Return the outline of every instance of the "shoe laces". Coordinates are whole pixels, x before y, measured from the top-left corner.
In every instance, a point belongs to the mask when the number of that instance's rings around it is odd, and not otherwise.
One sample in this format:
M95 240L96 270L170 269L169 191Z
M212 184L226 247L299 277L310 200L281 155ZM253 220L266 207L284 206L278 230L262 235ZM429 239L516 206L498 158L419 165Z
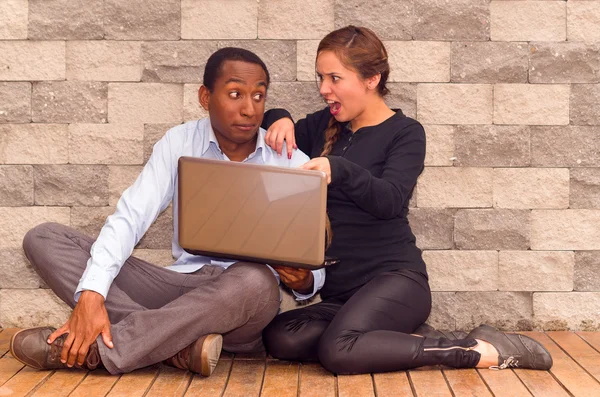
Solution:
M503 363L497 366L493 366L489 367L490 369L495 370L501 370L509 368L518 368L518 360L511 356L506 359Z
M66 336L62 335L55 339L55 340L50 346L49 359L52 363L60 359L60 357L64 343L65 337Z

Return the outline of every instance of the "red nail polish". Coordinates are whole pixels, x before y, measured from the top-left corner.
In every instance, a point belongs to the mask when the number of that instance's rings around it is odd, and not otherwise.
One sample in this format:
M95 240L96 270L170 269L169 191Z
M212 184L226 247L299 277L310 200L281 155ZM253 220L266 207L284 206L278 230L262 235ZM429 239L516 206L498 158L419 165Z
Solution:
M292 157L291 153L288 153L288 158L290 161Z

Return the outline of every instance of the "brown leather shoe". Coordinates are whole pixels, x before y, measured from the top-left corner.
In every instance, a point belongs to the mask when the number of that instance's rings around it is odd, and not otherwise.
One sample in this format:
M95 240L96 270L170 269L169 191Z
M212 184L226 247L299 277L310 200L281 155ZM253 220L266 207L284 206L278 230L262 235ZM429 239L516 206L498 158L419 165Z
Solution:
M162 362L167 365L197 373L207 377L211 375L217 365L222 349L223 339L220 334L209 334L200 338L195 342L182 350L172 357Z
M19 331L12 336L10 346L10 352L14 358L26 365L33 368L42 370L68 368L68 366L60 361L60 357L66 334L60 336L51 344L47 344L47 338L56 330L50 326L24 329ZM76 362L74 366L76 368L93 370L102 365L96 341L90 347L84 363L81 367Z

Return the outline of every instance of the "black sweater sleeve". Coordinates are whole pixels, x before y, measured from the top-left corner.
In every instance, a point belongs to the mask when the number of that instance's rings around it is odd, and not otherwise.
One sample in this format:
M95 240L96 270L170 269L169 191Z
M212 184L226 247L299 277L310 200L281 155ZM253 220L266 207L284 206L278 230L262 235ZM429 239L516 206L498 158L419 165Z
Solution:
M331 165L331 187L340 188L362 209L381 219L389 219L399 216L404 208L420 174L424 168L425 148L425 134L422 126L416 122L407 126L395 136L388 149L381 178L373 176L370 171L340 156L327 156Z
M280 108L275 108L267 111L264 114L263 120L261 124L261 128L267 130L272 124L280 119L287 117L293 121L291 114L287 110Z

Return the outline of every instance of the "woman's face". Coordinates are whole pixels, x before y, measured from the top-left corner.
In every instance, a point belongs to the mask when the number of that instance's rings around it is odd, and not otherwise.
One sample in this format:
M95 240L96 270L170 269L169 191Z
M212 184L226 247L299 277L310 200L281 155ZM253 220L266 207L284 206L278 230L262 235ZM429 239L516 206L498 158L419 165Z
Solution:
M323 51L318 54L316 62L316 69L320 94L329 105L331 114L340 122L344 122L351 121L358 117L363 112L366 105L367 85L367 81L360 76L356 72L345 67L334 53L330 51Z

